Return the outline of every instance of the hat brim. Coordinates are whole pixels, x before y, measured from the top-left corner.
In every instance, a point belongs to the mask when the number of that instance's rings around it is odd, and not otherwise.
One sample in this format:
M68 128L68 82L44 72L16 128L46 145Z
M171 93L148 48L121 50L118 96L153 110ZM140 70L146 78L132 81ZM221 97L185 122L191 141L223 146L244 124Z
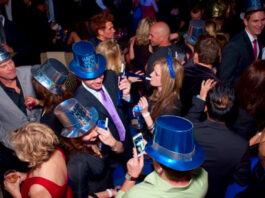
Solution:
M50 92L57 95L61 95L63 92L62 88L60 87L53 86L55 87L50 86L47 82L46 84L43 80L42 81L43 77L41 77L40 69L42 65L36 65L32 66L31 70L31 74L33 78L37 81Z
M145 152L153 159L162 164L172 169L180 171L185 171L192 170L200 166L204 162L205 154L204 156L204 151L198 143L195 143L195 152L191 159L187 160L179 160L173 159L167 156L157 149L153 147L153 140L152 140L148 142L145 148Z
M98 120L98 114L97 110L93 107L86 107L86 109L89 113L90 111L90 118L91 119L87 120L87 124L79 128L74 127L64 128L61 133L61 136L68 138L78 138L83 136L90 132L90 128L91 130L96 124Z
M194 46L196 42L197 39L189 36L186 32L183 36L186 41L187 39L187 42Z
M102 75L104 72L106 68L106 61L104 57L100 54L96 54L98 61L97 65L98 64L99 65L98 69L93 71L94 72L90 72L83 70L82 69L80 66L75 63L74 59L70 62L69 67L70 70L77 76L84 79L93 79L98 77Z

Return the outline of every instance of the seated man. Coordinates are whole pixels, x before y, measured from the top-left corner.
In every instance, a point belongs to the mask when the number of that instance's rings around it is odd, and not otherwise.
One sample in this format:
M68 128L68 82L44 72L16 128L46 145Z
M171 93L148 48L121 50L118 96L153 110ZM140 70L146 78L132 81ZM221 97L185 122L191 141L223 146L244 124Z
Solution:
M135 197L139 198L160 197L166 198L185 197L192 197L201 198L206 195L208 184L208 175L206 171L199 166L204 162L204 152L200 145L193 141L193 126L191 122L183 118L175 116L160 116L156 121L155 137L146 146L145 151L153 160L155 170L147 176L143 182L133 187L132 187L135 183L136 178L140 175L143 164L143 157L138 158L134 148L134 157L128 161L127 166L128 171L126 175L126 180L115 198L128 198Z
M205 150L205 161L203 166L207 171L209 175L209 187L207 197L223 198L227 185L235 181L242 186L247 185L249 173L248 148L248 142L228 128L225 123L234 117L235 107L235 97L233 89L230 88L221 84L217 84L214 88L215 83L214 80L207 80L202 82L200 94L200 99L197 97L193 97L193 104L187 116L194 124L194 136L196 140ZM204 121L199 121L200 115L205 110L208 118Z

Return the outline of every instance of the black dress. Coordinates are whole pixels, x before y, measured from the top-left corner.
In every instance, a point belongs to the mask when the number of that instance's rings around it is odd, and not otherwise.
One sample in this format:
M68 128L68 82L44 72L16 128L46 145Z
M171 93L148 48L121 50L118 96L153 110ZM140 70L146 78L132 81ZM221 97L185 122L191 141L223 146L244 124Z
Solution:
M136 45L135 43L134 48L134 54L135 56L133 60L132 59L132 64L133 64L135 69L137 70L135 71L140 70L144 71L144 68L150 55L151 55L151 52L149 50L149 44L145 45Z

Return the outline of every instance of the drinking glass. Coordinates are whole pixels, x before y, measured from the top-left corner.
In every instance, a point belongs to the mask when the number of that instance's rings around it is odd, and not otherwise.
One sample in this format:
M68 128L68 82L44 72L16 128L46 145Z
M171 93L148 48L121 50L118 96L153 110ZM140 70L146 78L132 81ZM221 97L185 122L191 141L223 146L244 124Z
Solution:
M4 174L4 178L7 179L8 182L12 183L16 183L19 177L18 174L16 174L17 171L13 169L9 169L11 170L7 170Z

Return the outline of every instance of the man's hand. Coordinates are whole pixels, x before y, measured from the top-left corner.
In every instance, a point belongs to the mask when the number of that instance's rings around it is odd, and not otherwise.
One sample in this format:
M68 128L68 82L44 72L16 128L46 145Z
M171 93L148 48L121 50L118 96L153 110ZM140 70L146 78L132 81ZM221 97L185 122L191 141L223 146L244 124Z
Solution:
M209 91L210 90L215 86L217 82L216 81L212 79L208 79L208 80L205 81L205 80L202 81L201 86L200 94L200 98L205 101L208 93Z
M122 90L124 96L128 96L130 93L131 85L126 76L124 76L123 74L122 79L119 83L119 86L118 86L120 90Z
M138 178L141 173L142 170L144 165L144 159L143 155L142 155L138 157L137 155L136 148L133 148L133 158L130 159L127 163L127 171L129 175L135 178Z

